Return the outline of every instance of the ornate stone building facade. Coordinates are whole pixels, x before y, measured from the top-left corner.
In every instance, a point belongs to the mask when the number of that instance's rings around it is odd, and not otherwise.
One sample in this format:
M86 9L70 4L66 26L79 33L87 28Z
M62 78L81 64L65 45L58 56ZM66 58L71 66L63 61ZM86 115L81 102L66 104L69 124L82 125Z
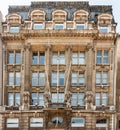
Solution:
M31 2L31 6L9 6L8 14L4 23L2 21L2 30L0 44L0 88L0 104L1 108L0 121L0 130L75 130L117 130L119 121L117 120L116 109L116 80L117 60L116 29L116 24L112 12L112 6L96 6L91 5L87 2Z

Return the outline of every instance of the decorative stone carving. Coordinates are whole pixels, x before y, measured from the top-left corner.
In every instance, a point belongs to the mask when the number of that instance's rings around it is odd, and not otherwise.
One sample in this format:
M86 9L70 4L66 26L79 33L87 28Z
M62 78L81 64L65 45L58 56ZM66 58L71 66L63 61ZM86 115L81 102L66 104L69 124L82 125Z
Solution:
M87 91L85 97L86 104L86 108L87 110L91 110L93 107L93 92L91 91Z
M70 91L66 93L65 98L66 103L67 107L67 108L71 107L71 92Z
M50 91L48 87L46 89L45 87L44 100L44 107L47 108L51 98Z
M28 104L29 102L29 97L30 95L28 91L25 91L23 95L24 99L24 104Z

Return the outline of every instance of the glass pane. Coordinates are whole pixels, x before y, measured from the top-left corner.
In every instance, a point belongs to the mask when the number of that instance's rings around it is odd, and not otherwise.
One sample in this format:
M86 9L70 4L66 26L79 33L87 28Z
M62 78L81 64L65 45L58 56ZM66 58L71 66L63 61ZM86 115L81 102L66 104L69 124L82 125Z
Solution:
M15 105L20 105L20 93L16 93L15 96Z
M9 85L14 85L14 73L13 72L9 72Z
M103 62L104 64L108 64L108 51L104 51L104 57Z
M53 119L52 117L52 122L55 123L61 124L63 122L63 118L59 117L54 117Z
M64 28L63 23L59 24L55 24L55 30L63 30Z
M59 96L58 102L60 103L63 103L64 101L64 93L59 93L58 97Z
M78 64L78 53L77 52L73 52L72 57L72 64Z
M12 51L10 52L9 53L9 58L8 63L10 64L14 64L14 52Z
M77 94L75 92L73 95L72 93L71 104L73 106L77 106Z
M32 73L32 86L38 86L38 73Z
M21 53L20 52L16 52L16 64L21 64Z
M57 93L52 93L52 101L53 103L57 103L58 95Z
M102 84L101 79L101 72L96 72L96 85L101 85Z
M100 27L99 29L100 33L108 33L108 27Z
M39 104L40 106L44 106L44 98L43 93L39 93Z
M37 93L32 93L32 105L34 105L38 104L37 99Z
M96 93L96 98L95 102L96 106L100 106L100 93Z
M85 83L85 79L84 74L80 74L79 77L79 85L84 85Z
M45 74L46 73L43 72L39 73L39 86L45 86Z
M39 30L43 29L43 24L39 23L35 23L33 27L34 30Z
M72 118L71 121L71 126L74 127L84 127L85 123L85 119L83 118Z
M85 26L84 24L76 24L76 29L79 30L84 30Z
M78 96L78 103L80 106L84 106L84 93L79 93Z
M40 59L39 60L40 64L44 64L45 62L45 53L40 53Z
M54 72L52 74L52 86L57 86L57 74L58 73Z
M78 76L76 72L75 72L73 73L72 74L72 80L71 80L72 82L72 86L74 86L78 85L77 76Z
M103 85L107 85L108 83L108 72L103 72L103 78L102 76L103 79L102 85L103 83Z
M80 52L79 57L79 63L81 64L85 64L85 53L84 52Z
M38 64L38 53L36 52L34 52L32 58L32 64Z
M14 97L13 93L8 93L8 105L10 106L14 105Z
M102 96L102 104L106 106L107 104L107 93L103 93Z
M52 57L52 64L58 64L58 53L57 52L53 52Z
M62 86L64 85L64 81L65 75L64 77L64 72L60 72L59 75L59 85Z
M65 53L64 52L60 52L59 59L59 63L61 64L65 64Z
M10 33L19 33L19 27L10 27Z
M102 51L97 51L97 59L96 60L97 64L101 64L102 62Z
M16 72L16 85L20 85L20 72Z

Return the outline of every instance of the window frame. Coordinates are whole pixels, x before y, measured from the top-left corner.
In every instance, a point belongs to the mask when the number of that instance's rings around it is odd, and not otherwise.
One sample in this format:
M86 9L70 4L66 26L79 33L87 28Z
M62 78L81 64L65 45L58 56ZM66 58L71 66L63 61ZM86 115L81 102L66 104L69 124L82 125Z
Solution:
M99 26L99 28L98 28L100 33L109 33L109 27L107 26Z
M32 52L32 65L45 65L45 53L44 51L34 51ZM34 54L36 53L37 54L36 57L33 55ZM42 55L43 53L44 55ZM35 57L35 61L34 59ZM42 62L41 63L41 61L42 61Z
M65 23L55 23L54 26L54 30L64 30L65 29L64 24ZM56 29L56 27L57 27L57 28Z
M43 23L39 23L35 22L34 24L33 22L33 30L43 30L44 28L43 27Z
M104 64L107 65L109 64L109 51L107 50L97 50L96 57L96 64L99 65L103 64L104 66ZM101 53L101 56L98 56L98 53ZM105 54L107 51L107 57ZM106 59L107 61L108 62L105 61ZM100 60L102 61L99 61Z
M85 30L85 23L76 23L75 25L75 29L78 30ZM82 28L81 29L81 27L82 27Z
M52 103L64 103L65 98L65 94L63 93L52 93Z
M9 33L19 33L20 31L20 27L18 26L10 26L9 29Z
M65 86L65 72L63 71L58 72L56 71L52 71L51 78L51 85L54 86ZM63 83L61 85L61 80ZM62 75L61 76L61 74L62 74ZM63 77L62 78L62 76L63 76Z
M86 63L86 56L85 51L73 51L72 54L72 64L75 65L80 64L81 65L85 65ZM83 56L80 55L83 54Z
M108 119L104 118L106 121L106 123L98 123L97 125L97 120L104 120L102 119L98 119L97 117L96 122L96 128L107 128L108 126Z
M9 128L19 128L19 119L17 118L7 118L6 123L6 127Z
M85 118L81 117L72 117L71 120L71 127L85 127ZM82 120L83 118L83 123L74 123L74 125L72 120L74 119L81 119Z
M38 127L43 127L43 118L39 117L40 118L31 117L30 120L30 127L35 127L33 128Z

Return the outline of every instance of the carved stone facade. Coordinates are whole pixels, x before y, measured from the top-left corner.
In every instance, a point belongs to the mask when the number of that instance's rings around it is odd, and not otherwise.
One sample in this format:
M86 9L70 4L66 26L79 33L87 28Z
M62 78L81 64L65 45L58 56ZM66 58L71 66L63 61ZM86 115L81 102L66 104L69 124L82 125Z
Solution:
M2 30L0 42L0 71L0 114L0 130L13 130L11 129L20 130L118 130L119 111L117 118L116 111L116 88L117 64L117 48L120 41L119 37L116 43L117 36L116 35L116 24L112 12L112 6L93 6L86 2L32 2L30 6L10 6L8 14L5 22L2 22ZM118 93L117 101L120 99L119 92ZM117 83L119 89L119 77ZM117 105L118 111L120 107Z

